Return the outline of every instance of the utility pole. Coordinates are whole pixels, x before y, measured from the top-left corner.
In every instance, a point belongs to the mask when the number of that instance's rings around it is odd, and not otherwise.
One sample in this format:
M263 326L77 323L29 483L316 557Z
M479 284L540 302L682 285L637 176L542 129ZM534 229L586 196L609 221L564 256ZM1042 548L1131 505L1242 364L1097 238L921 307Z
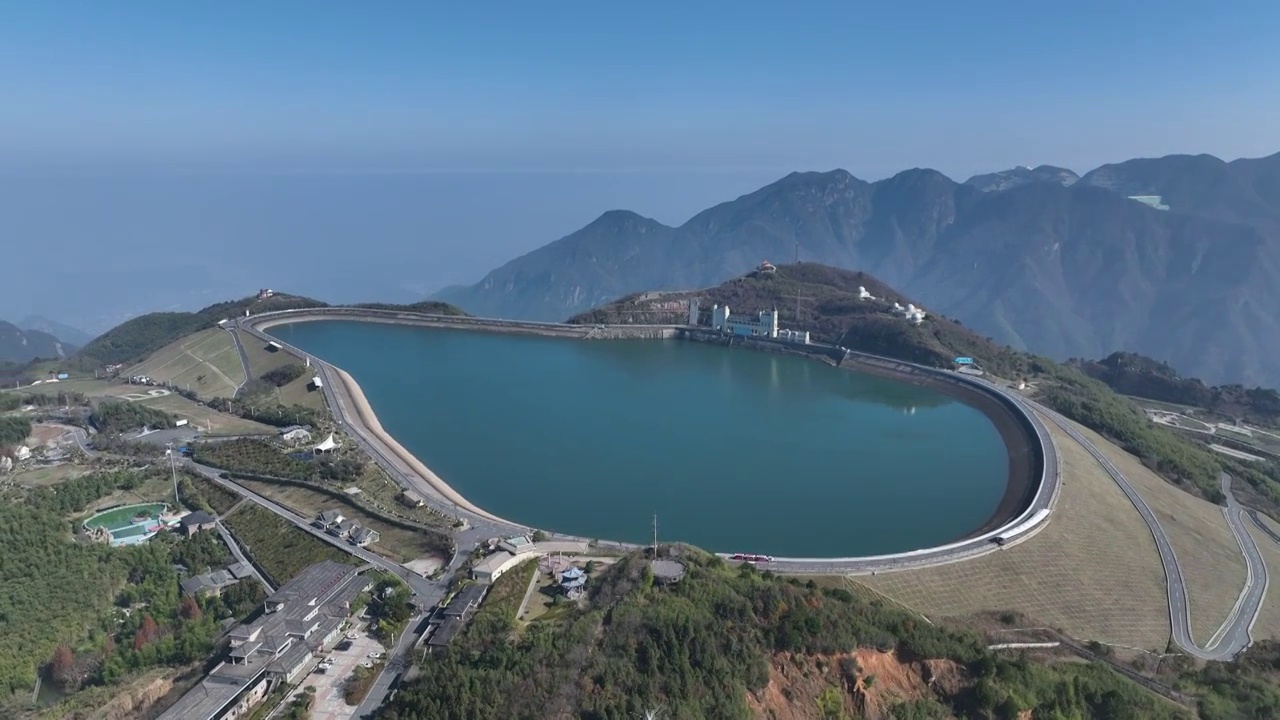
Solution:
M795 264L800 264L799 253L799 242L795 240L794 251L795 249L794 260Z
M653 556L656 560L658 556L658 521L656 512L653 516Z
M166 444L167 449L166 454L169 456L175 496L175 511L182 506L181 505L178 489L178 482L176 476L176 469L175 460L173 456L173 443L171 442Z

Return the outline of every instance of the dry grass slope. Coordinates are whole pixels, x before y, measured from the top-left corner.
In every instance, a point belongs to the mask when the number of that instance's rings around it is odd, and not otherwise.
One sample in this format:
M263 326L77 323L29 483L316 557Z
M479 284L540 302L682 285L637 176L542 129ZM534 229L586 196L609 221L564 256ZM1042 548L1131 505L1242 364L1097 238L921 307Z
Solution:
M233 341L228 332L218 328L210 328L185 337L156 352L146 360L124 372L124 376L147 375L157 380L171 382L180 387L189 388L202 398L232 397L237 389L245 380L245 374Z
M171 413L180 418L184 418L197 427L201 433L212 436L243 435L271 435L276 432L276 428L260 423L217 411L207 406L198 404L176 393L171 393L165 396L135 401Z
M989 611L1016 610L1077 637L1139 648L1164 651L1170 634L1165 578L1151 534L1132 505L1097 462L1079 445L1046 421L1063 461L1063 493L1048 526L1029 540L973 560L936 567L854 578L859 582L930 617L963 616Z
M291 364L301 364L302 359L286 351L270 351L264 342L252 335L237 330L249 361L251 377L257 378L270 371ZM311 390L307 387L312 375L307 373L276 391L276 398L279 403L286 405L300 405L320 410L324 409L323 393Z
M1183 570L1190 608L1192 639L1201 644L1207 642L1225 620L1235 604L1246 580L1247 570L1238 544L1225 519L1221 507L1186 493L1161 478L1135 458L1095 433L1077 424L1079 429L1105 454L1137 489L1155 513L1167 534Z

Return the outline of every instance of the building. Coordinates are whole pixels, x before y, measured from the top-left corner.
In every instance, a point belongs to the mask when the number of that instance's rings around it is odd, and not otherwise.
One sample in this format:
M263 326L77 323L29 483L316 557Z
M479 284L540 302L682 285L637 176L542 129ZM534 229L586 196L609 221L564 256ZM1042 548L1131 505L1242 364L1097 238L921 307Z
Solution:
M363 547L376 542L380 539L380 533L370 528L362 526L356 526L354 530L349 534L348 541L357 546Z
M863 286L858 286L858 296L860 300L876 300L877 298L873 295Z
M326 530L333 526L346 521L346 517L336 510L325 510L320 513L312 523L315 527Z
M267 288L263 288L258 291L257 300L263 300L269 298L275 295L275 292L271 289Z
M428 623L435 626L426 642L428 650L448 646L469 620L482 603L488 588L484 585L472 584L461 589L444 608L438 611Z
M539 556L538 552L530 550L514 554L499 552L494 553L478 561L472 568L472 577L482 583L491 584L507 571L526 561Z
M753 316L732 316L729 306L713 305L711 327L716 330L736 335L756 337L776 338L778 334L778 312L776 308L769 311L762 311Z
M892 309L893 314L904 319L914 324L919 324L925 319L927 315L923 309L917 307L910 303L905 307L895 302Z
M319 390L323 388L323 382L320 376L317 375L312 378L310 385L313 390Z
M179 584L183 595L208 595L219 596L225 588L235 584L245 578L253 575L253 570L247 563L237 562L223 569L187 578Z
M397 500L403 505L410 508L416 508L421 507L425 504L423 498L416 493L408 490L404 490L397 496Z
M790 329L779 329L777 338L786 342L806 345L810 343L810 335L809 331L790 330Z
M197 510L187 514L180 519L178 525L180 530L184 536L189 537L201 531L212 529L216 526L217 521L216 517L202 510Z
M340 538L348 538L354 530L358 527L354 521L349 519L343 519L338 522L329 526L326 531L330 534Z
M676 583L683 578L685 572L685 568L683 564L676 561L663 559L650 560L650 567L656 582L660 585L668 585Z
M326 561L309 567L268 597L264 604L264 613L251 623L238 625L228 633L230 649L227 655L203 680L160 716L157 720L233 720L247 717L251 709L281 684L296 681L316 653L332 647L341 637L341 630L349 616L351 603L360 592L372 585L359 574L357 567L331 561Z
M559 584L561 591L571 598L576 598L580 596L585 592L586 574L582 569L571 566L561 574Z
M279 430L279 437L284 441L295 445L310 442L312 438L309 426L292 425Z
M336 441L333 433L329 433L331 434L323 441L313 448L313 452L318 454L331 453L341 445Z
M698 325L699 321L700 302L698 297L693 297L688 300L688 325L692 327Z
M520 536L516 536L504 539L498 543L498 547L512 554L519 554L526 551L532 543L531 537L525 535Z

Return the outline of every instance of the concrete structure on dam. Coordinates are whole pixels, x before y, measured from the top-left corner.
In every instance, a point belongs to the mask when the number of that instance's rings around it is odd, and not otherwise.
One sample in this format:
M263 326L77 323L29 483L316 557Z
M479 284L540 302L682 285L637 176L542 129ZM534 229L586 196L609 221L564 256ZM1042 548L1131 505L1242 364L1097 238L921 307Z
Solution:
M492 536L522 534L530 529L497 517L473 505L403 449L377 423L371 412L358 413L352 398L364 399L354 381L339 369L263 332L276 325L310 321L343 320L535 335L576 339L671 338L744 346L752 349L802 355L836 366L917 385L928 385L980 409L992 419L1010 451L1011 469L1019 463L995 517L971 535L946 545L883 556L827 558L775 558L766 566L778 572L859 574L947 563L982 555L1030 538L1048 523L1060 490L1059 461L1052 440L1027 400L1007 389L972 376L852 351L838 346L738 335L729 336L706 327L667 325L576 325L424 314L408 311L349 308L319 308L272 312L232 320L235 326L265 342L277 342L317 370L318 385L337 420L351 431L355 440L407 490L417 493L446 513L465 518L475 530Z

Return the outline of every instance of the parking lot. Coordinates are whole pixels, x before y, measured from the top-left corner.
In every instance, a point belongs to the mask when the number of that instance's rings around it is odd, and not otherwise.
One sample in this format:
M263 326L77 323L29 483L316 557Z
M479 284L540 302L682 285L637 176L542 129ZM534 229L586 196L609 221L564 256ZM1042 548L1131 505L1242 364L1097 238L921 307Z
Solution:
M334 662L329 669L322 672L318 668L300 682L298 687L281 706L281 712L292 703L294 696L309 686L316 687L315 699L310 717L314 720L351 720L357 707L347 705L343 697L343 690L346 680L362 661L367 661L370 653L386 651L378 642L361 631L357 631L349 649L332 651L326 656Z

